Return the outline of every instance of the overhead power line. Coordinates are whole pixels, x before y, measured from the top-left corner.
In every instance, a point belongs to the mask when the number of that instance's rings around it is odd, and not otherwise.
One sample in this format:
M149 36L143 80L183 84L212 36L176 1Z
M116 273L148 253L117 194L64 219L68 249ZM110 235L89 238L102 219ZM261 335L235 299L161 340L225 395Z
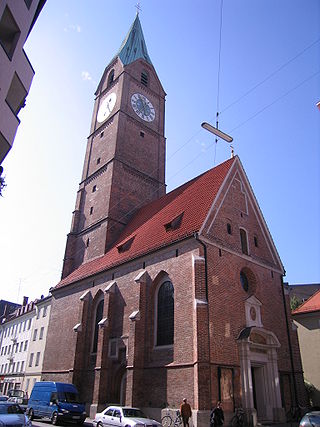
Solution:
M293 57L283 64L278 68L275 70L265 78L250 89L234 101L231 103L220 112L220 114L224 113L226 111L251 93L256 89L269 80L275 75L299 57L318 43L320 42L320 38L319 38L313 42Z

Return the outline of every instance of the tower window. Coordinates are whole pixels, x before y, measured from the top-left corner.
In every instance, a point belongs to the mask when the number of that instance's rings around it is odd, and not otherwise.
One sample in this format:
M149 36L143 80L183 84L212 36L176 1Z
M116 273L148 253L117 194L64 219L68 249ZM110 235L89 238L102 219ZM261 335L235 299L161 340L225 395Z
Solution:
M143 139L145 134L143 131L140 131L140 135Z
M141 74L141 83L146 86L148 86L148 75L144 70Z
M232 233L232 228L230 223L227 223L227 232L230 236Z
M90 210L90 216L93 212L93 207L91 205Z
M12 59L18 40L20 36L21 32L8 6L6 6L0 20L0 43L9 58Z
M100 134L100 138L102 138L104 136L104 132L101 132Z
M97 160L97 164L100 164L101 159L100 156Z
M108 87L113 83L114 79L114 69L112 69L109 74L108 78L107 87Z
M172 284L170 281L166 281L161 284L158 291L157 306L157 328L156 345L159 346L168 345L172 345L174 341L174 289Z
M95 192L96 190L96 185L94 185L92 189L92 192Z
M88 249L90 241L89 238L88 238L86 242L86 246Z
M240 235L241 245L242 253L248 255L248 247L247 234L245 230L244 229L240 229Z

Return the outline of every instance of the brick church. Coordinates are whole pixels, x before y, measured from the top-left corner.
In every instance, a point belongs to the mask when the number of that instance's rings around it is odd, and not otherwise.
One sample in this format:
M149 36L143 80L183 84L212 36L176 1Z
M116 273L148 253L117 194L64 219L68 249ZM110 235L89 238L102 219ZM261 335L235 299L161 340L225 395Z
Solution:
M178 408L183 397L187 398L193 409L193 425L209 426L209 411L218 400L222 400L226 418L231 417L236 407L243 406L249 423L282 421L290 406L307 406L298 343L283 285L284 269L239 157L235 156L167 194L165 190L165 93L148 53L138 14L118 52L106 67L96 92L90 133L70 232L67 239L62 279L52 291L53 298L42 379L76 383L91 417L110 402L140 407L149 415L160 420L162 408Z

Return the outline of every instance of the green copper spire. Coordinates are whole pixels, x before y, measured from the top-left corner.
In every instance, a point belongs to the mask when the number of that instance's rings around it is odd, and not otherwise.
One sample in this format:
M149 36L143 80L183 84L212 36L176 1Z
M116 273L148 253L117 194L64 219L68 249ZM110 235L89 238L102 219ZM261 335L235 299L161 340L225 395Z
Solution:
M152 65L152 63L147 51L147 49L143 34L142 28L140 22L138 12L136 17L126 37L122 43L117 55L125 66L131 63L140 58L144 59L146 61Z

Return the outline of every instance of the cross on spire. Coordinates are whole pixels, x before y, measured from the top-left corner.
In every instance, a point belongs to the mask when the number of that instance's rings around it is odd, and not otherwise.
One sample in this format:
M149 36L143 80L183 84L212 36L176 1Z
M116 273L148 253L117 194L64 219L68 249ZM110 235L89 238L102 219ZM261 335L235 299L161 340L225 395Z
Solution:
M142 9L139 1L135 6L137 10L137 14L139 14L139 13Z

